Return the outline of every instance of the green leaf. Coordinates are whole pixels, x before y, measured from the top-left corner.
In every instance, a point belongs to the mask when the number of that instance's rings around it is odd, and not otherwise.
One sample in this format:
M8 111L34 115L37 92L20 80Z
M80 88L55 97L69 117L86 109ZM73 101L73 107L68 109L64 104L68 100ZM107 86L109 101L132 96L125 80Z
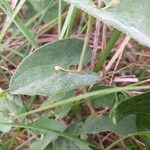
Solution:
M61 146L61 149L64 150L85 150L85 149L89 150L91 149L87 146L89 145L87 145L82 142L80 143L79 141L75 141L60 137L59 137L54 141L53 148L55 150L59 150ZM64 133L68 134L72 136L76 137L80 135L82 131L83 121L78 121L80 122L76 122L71 125L67 128L65 129Z
M116 122L117 122L128 115L133 114L135 114L137 118L136 122L138 131L150 131L150 91L149 93L145 93L128 99L119 103L116 108L115 112L115 116ZM149 144L150 146L150 143Z
M124 92L116 92L114 93L103 96L102 96L98 97L100 96L93 98L91 98L91 102L92 104L95 108L104 107L108 107L112 108L117 102L118 104L118 101L121 101L126 99L130 96L128 95ZM101 86L100 85L92 87L90 91L96 91L106 89L110 89L113 87L109 86L103 86L103 85Z
M126 135L130 133L136 132L137 131L136 126L136 119L135 115L131 115L126 117L117 124L114 124L108 116L101 116L91 115L93 116L89 116L84 122L83 120L81 121L76 122L69 126L64 132L77 137L80 136L87 134L94 134L99 133L103 131L111 131L116 133L122 136ZM61 147L63 147L64 150L75 150L80 148L76 146L79 144L73 142L70 140L66 139L62 137L59 137L59 139L58 137L54 143L54 149L56 150L60 148ZM128 126L128 124L130 121L130 126Z
M126 134L132 133L137 131L136 126L136 119L135 115L130 115L124 118L124 119L120 121L116 124L113 123L111 119L107 116L91 116L86 119L83 125L81 133L84 134L94 134L99 133L103 131L111 131L116 133L121 136L128 135ZM130 126L128 126L128 124L130 121Z
M56 135L48 133L45 134L45 132L43 133L41 133L38 131L35 132L39 135L40 134L42 134L42 138L39 139L39 141L33 142L30 146L30 150L38 150L36 149L44 150L48 145L50 143L56 138ZM32 125L33 127L42 128L47 128L47 129L49 128L55 130L60 131L60 132L64 130L64 128L62 124L59 124L61 123L53 119L45 118L43 118L39 120Z
M91 2L88 0L63 0L71 4L73 4L77 7L88 13L92 15L101 21L103 21L117 29L129 35L144 45L149 46L150 48L150 29L149 31L150 21L149 17L150 15L150 1L148 0L135 0L137 1L129 0L119 0L119 3L110 7L107 9L101 9L97 7ZM142 7L141 5L142 3Z
M38 49L32 54L25 58L21 64L12 78L10 84L10 89L11 93L15 94L36 95L53 95L57 93L69 91L77 88L87 86L93 84L94 84L99 81L99 76L95 73L90 71L76 72L70 72L60 71L56 72L55 67L55 66L59 66L64 68L67 69L70 65L74 65L78 64L80 57L81 52L83 45L83 41L78 39L64 39L66 40L62 40L49 44L43 46ZM90 60L91 54L91 50L92 49L88 48L84 61L84 63L88 63Z
M0 119L2 123L3 121L8 120L9 123L12 123L13 121L13 116L14 118L17 114L21 113L21 112L23 108L22 102L19 96L13 96L6 92L5 92L1 94L0 92ZM3 133L7 132L11 129L11 125L4 125L0 124L0 131L5 132Z
M137 96L132 97L126 100L120 102L117 106L115 112L116 117L114 118L116 118L116 122L120 121L122 118L130 114L134 114L139 118L139 122L141 119L141 123L140 126L146 125L146 128L144 129L148 129L150 126L150 124L147 124L146 121L150 121L146 119L146 117L150 117L150 91L149 93L145 93ZM143 121L145 122L142 122Z

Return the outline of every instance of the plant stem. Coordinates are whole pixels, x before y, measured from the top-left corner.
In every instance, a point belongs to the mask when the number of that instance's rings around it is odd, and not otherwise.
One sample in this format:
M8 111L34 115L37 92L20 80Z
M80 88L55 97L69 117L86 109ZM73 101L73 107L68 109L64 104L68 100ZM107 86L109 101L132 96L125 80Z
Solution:
M78 70L79 71L81 71L83 66L84 56L85 56L88 45L90 38L91 32L92 34L92 29L94 20L93 16L89 15L88 23L86 36L82 51L79 63Z
M106 48L100 56L97 63L96 64L95 69L94 69L97 73L100 69L101 70L102 67L104 63L109 55L111 51L114 47L121 34L121 32L117 30L116 29L112 36Z
M93 71L96 61L96 59L98 47L100 38L100 32L101 24L99 20L97 19L96 18L95 29L94 35L93 46L92 57L90 67ZM101 5L101 1L102 0L98 1L98 7L102 6Z
M100 96L99 97L107 95L113 93L123 91L133 90L144 89L150 89L150 86L133 86L129 85L131 86L120 87L109 89L100 90L84 94L74 97L60 101L54 103L49 105L38 108L39 109L32 110L28 112L18 115L17 118L25 116L31 114L39 112L50 109L54 108L67 104L75 102L79 102L84 99L84 101L88 100L88 98L92 98L96 97Z
M59 0L58 4L59 2L58 7L58 34L60 37L61 29L61 25L62 21L61 17L61 13L62 1L60 0Z
M67 28L70 23L72 16L72 15L74 12L74 7L75 9L74 5L70 5L66 18L63 26L61 32L59 36L59 40L63 38L66 32Z
M72 13L72 17L71 17L69 25L66 32L65 38L69 37L70 36L73 29L73 26L77 15L79 11L80 10L75 7Z

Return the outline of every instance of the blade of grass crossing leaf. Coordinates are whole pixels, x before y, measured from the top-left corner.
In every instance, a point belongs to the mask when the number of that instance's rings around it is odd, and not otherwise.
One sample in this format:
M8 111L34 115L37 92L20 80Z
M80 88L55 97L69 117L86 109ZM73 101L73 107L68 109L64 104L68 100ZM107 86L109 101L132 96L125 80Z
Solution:
M61 32L59 38L60 39L62 39L64 36L66 32L68 26L69 26L72 16L73 12L74 14L74 9L75 9L74 5L70 5L66 18Z
M70 36L73 29L73 27L76 17L79 12L79 11L80 10L75 7L73 12L72 15L69 26L68 26L65 37L66 38Z
M26 56L24 55L19 52L18 52L21 48L25 47L25 43L26 43L28 42L24 42L21 46L21 47L18 48L11 51L7 56L7 58L14 55L15 54L16 54L23 58ZM16 30L12 33L12 36L8 39L7 40L4 44L4 46L10 43L13 39L14 38L18 35L20 34L20 30L18 29ZM30 19L25 23L25 26L28 27L39 17L41 16L41 12L37 14ZM4 63L6 62L2 60L1 62L0 60L0 64Z
M56 18L50 22L45 25L47 26L45 26L41 29L39 30L37 36L39 36L43 34L47 31L52 27L58 23L58 18ZM66 15L66 12L61 15L62 20L64 20Z
M20 10L23 5L26 1L27 0L21 0L18 4L10 19L9 20L5 25L1 32L0 37L0 44L5 35L9 27L13 22L13 21L17 14ZM3 1L5 0L2 0L3 5L4 4Z
M95 70L96 72L100 71L102 67L109 55L111 51L114 47L121 34L121 32L117 30L115 30L106 48L105 50L104 48L104 50L100 56L97 63L96 62Z
M55 0L53 0L51 1L50 2L46 8L42 13L42 15L38 21L36 28L33 34L33 38L36 37L37 38L36 34L37 36L37 32L44 17L50 7L51 5L52 7L52 5L54 1ZM30 45L31 44L28 44L28 48L26 49L29 49Z
M24 24L18 16L16 16L14 20L13 20L16 25L27 39L28 39L29 42L31 42L32 46L35 48L39 47L38 46L34 39L28 30L24 25ZM14 11L13 10L9 4L4 0L2 1L3 5L0 5L1 9L8 15L11 16L11 13L12 15Z
M54 103L46 106L42 107L39 108L28 112L23 114L21 114L17 116L18 118L24 116L35 113L40 112L45 110L54 108L67 104L71 103L76 102L82 101L84 98L84 102L85 101L90 98L94 97L103 96L113 93L123 91L133 90L142 89L150 89L150 86L133 86L135 87L129 86L124 86L126 87L121 87L108 89L100 90L88 93L81 95L71 98L57 102Z
M81 31L80 29L77 35L78 39L79 37L87 27L87 22L81 29Z
M11 51L6 57L8 58L15 55L16 54L21 57L23 58L26 56L18 51L20 51L20 50L24 48L27 44L27 42L26 40L23 44L22 42L22 46L21 44L20 47L13 50L11 50ZM20 30L19 29L15 30L12 34L12 35L4 44L4 46L8 44L9 44L9 41L10 43L13 39L14 38L18 35L20 34ZM37 18L41 16L41 12L39 13L38 14L34 16L25 23L26 28L27 27L31 25ZM0 65L6 62L8 60L4 60L4 59L0 61Z
M39 13L38 13L35 15L25 23L25 26L28 27L38 18L41 16L41 12ZM14 38L18 35L20 34L20 30L15 30L13 34L12 32L12 37L11 35L10 39L8 39L7 43L8 43Z

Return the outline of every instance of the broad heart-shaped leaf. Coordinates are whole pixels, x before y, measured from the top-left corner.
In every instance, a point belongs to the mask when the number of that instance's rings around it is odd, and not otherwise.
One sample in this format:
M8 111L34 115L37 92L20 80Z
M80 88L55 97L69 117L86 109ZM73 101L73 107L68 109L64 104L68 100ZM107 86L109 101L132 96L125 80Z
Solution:
M78 39L64 39L66 40L62 40L49 44L43 46L38 49L33 53L24 59L23 61L12 78L10 84L10 89L11 93L15 94L36 95L34 94L41 95L53 95L57 93L69 91L77 88L87 86L93 84L94 84L99 81L99 77L96 73L89 71L78 72L78 73L60 71L56 72L55 67L56 66L60 66L65 68L66 70L70 65L74 65L79 63L81 52L83 45L83 41ZM85 56L84 63L88 63L90 61L91 55L91 50L89 47Z
M130 115L126 117L122 120L116 124L114 124L108 116L99 116L93 115L91 116L90 116L86 119L84 121L82 120L74 123L67 128L64 132L65 133L69 134L76 137L81 136L81 137L87 134L94 134L99 133L103 131L112 131L118 134L119 135L123 136L129 134L129 133L133 133L137 131L136 126L136 119L135 115ZM60 137L59 138L58 137L54 143L54 150L59 150L60 147L62 147L62 150L73 150L78 148L78 149L80 148L76 146L78 145L77 143L67 139ZM128 125L129 123L130 121L130 126ZM70 149L73 147L75 149Z
M119 103L116 108L115 113L115 117L117 122L119 121L128 115L133 114L135 114L137 118L137 120L136 122L138 131L150 131L150 92L148 93L142 94L128 99ZM150 140L149 143L147 139L147 142L146 142L150 149Z
M130 35L130 36L138 41L144 45L149 46L150 48L150 29L149 31L150 23L150 0L135 0L137 1L131 0L120 0L118 1L120 2L113 6L103 10L99 8L98 8L89 0L63 0L71 4L73 4L77 7L88 13L92 15L101 21L103 21L117 29L125 33Z

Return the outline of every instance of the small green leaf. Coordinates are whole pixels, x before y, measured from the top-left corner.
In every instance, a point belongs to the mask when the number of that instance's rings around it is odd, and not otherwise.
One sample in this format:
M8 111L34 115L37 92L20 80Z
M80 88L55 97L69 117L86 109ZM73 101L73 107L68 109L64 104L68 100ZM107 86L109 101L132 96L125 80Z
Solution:
M10 89L11 93L15 94L36 95L53 95L57 93L69 91L78 88L94 84L99 81L99 75L96 73L90 71L76 72L66 72L62 70L57 71L54 69L62 68L62 67L66 69L71 65L77 65L79 61L81 52L83 45L83 41L78 39L64 39L66 40L62 40L49 44L43 46L38 49L32 54L25 58L21 64L12 78L10 84ZM91 57L91 50L92 49L88 48L84 61L85 64L89 62Z

